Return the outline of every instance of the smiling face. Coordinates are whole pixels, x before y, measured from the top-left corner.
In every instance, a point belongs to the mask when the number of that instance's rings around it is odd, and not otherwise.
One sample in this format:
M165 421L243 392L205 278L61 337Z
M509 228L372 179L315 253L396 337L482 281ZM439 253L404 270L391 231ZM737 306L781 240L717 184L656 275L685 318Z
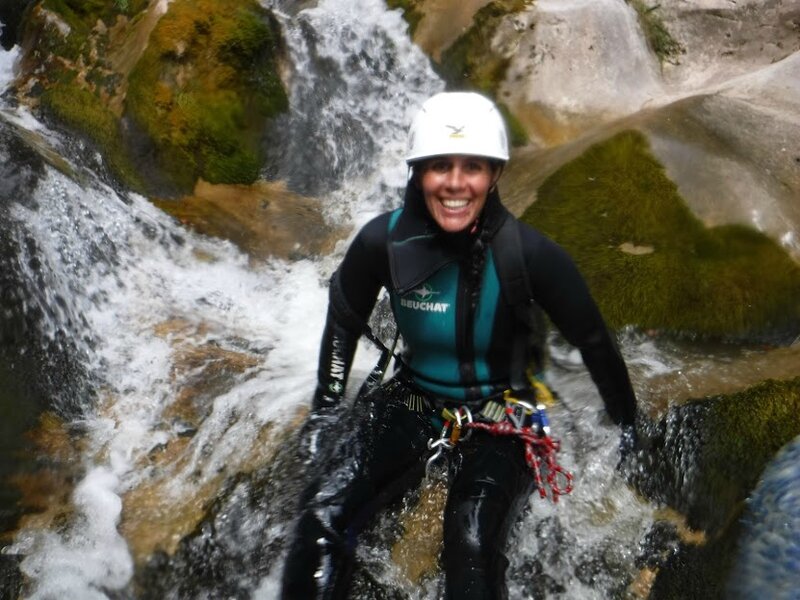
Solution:
M453 233L465 230L477 220L485 204L489 190L494 184L499 176L499 170L493 167L488 159L473 156L447 155L428 159L420 168L419 182L428 212L439 226L446 232Z

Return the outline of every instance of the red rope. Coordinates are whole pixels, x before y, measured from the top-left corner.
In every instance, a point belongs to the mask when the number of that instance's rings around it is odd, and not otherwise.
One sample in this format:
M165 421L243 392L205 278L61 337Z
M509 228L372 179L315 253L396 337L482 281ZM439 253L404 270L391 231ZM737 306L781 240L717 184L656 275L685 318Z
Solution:
M525 443L525 460L533 472L536 485L542 498L547 497L547 489L541 473L541 465L543 460L547 468L546 484L550 487L553 503L557 502L560 495L569 494L572 490L572 474L556 463L556 454L560 448L560 442L546 435L542 436L531 427L518 428L508 420L495 423L472 422L464 425L466 428L483 430L493 435L517 436ZM560 474L566 482L565 488L559 487L557 478Z

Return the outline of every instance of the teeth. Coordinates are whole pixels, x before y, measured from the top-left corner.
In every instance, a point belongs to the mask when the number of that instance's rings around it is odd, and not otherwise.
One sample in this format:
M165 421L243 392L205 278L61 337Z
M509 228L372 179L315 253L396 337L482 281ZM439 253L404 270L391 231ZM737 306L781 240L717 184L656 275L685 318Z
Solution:
M442 204L447 208L462 208L468 205L468 200L462 199L450 199L446 200L441 200Z

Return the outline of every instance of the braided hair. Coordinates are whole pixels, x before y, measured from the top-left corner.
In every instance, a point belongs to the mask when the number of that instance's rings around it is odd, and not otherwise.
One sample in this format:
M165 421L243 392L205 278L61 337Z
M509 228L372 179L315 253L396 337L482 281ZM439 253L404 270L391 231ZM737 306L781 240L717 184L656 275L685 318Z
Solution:
M479 219L475 233L471 234L472 239L469 248L466 267L465 271L471 292L470 297L470 304L473 311L476 309L481 290L483 275L485 270L487 251L490 241L490 233L484 225L483 219Z

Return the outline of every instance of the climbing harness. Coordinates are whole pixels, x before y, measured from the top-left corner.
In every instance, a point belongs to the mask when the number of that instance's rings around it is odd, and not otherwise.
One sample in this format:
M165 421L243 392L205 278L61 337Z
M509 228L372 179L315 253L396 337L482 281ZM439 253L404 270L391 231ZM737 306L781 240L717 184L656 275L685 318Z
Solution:
M560 441L550 437L550 427L544 402L534 405L524 400L519 400L508 389L503 396L505 408L500 418L494 419L485 415L497 415L496 408L482 409L480 415L484 419L476 420L468 407L464 406L456 409L444 408L441 415L444 422L439 439L430 438L428 448L434 451L426 463L426 477L430 478L435 464L444 457L444 452L451 450L461 441L465 441L477 430L484 431L492 435L516 437L525 444L525 460L532 472L540 497L544 498L548 496L548 486L553 503L557 503L559 496L572 492L572 474L557 463L556 454L560 449ZM547 390L546 398L552 399L550 392L542 382L532 381L541 399L543 393L540 389ZM546 476L542 477L542 463L546 470ZM491 401L487 405L500 405L495 401Z

